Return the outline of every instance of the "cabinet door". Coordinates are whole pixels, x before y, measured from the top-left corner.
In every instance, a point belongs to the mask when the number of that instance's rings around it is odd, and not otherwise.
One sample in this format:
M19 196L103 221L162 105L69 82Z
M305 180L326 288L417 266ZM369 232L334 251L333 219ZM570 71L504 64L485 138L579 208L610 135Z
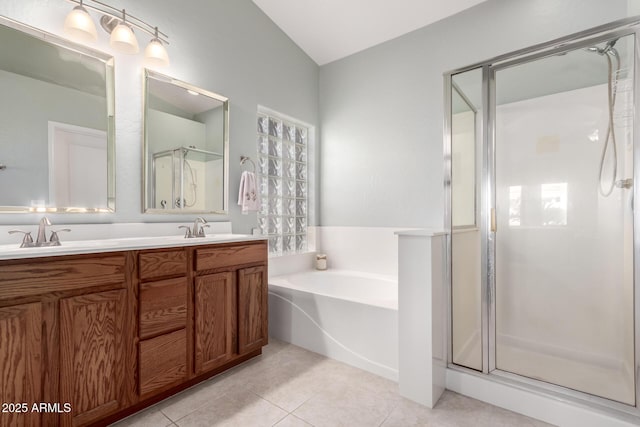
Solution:
M150 395L158 392L184 381L187 376L187 336L186 329L182 329L171 333L162 335L150 339L141 341L139 355L140 364L139 379L140 384L139 389L143 399Z
M124 328L127 290L122 289L67 298L60 301L60 400L71 404L73 412L61 415L61 425L66 426L85 425L123 407L124 391L124 381L126 373L125 354L125 339L131 337L125 337Z
M0 426L40 426L40 413L31 411L31 406L41 400L40 386L41 382L41 305L37 303L29 304L0 308L0 403L5 404L28 403L27 411L20 413L15 412L15 408L6 408L10 411L0 413Z
M234 339L233 332L235 328L235 295L233 291L233 276L231 272L213 274L197 277L195 283L195 373L199 374L215 368L230 360L234 353Z
M259 349L268 343L268 289L267 272L265 266L241 269L238 273L238 329L239 353L242 354Z

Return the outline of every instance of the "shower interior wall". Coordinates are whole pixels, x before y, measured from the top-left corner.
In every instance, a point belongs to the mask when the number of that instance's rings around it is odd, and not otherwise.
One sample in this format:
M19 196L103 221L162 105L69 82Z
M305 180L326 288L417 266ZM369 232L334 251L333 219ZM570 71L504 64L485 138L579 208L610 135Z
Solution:
M514 301L507 293L497 298L499 318L498 340L521 351L536 349L550 358L579 361L622 377L632 378L633 366L633 311L620 309L633 302L633 234L630 192L617 189L608 199L598 195L598 167L607 127L607 88L605 84L510 103L497 106L496 134L504 141L512 141L518 149L496 152L497 164L502 166L496 192L497 202L508 215L498 215L497 251L502 255L496 265L496 275L505 282L517 280L522 287L518 293L527 297ZM453 288L461 291L454 294L453 345L453 361L479 370L482 366L480 303L480 234L477 229L455 231L452 236L453 260ZM622 176L632 176L633 144L629 120L619 113L616 126ZM563 192L554 209L545 209L544 187L557 185ZM617 107L620 112L627 111L632 102L629 93L620 93ZM543 269L530 266L557 265L557 259L566 261L552 275ZM618 386L632 394L633 384L621 380ZM556 363L553 375L562 376L563 363ZM612 324L624 325L624 329L609 335ZM560 223L549 222L548 214L559 215ZM594 316L606 320L594 324ZM568 166L554 168L549 162ZM537 254L534 260L523 254ZM496 292L510 292L504 286ZM585 303L576 300L582 293ZM576 252L576 239L582 242ZM602 384L593 384L593 392Z

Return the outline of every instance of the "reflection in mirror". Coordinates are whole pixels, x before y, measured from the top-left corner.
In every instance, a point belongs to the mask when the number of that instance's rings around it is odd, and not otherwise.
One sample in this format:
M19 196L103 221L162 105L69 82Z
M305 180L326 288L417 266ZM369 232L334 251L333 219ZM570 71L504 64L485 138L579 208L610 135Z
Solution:
M451 213L452 235L451 241L452 257L452 363L478 370L483 370L482 348L481 283L481 262L480 231L477 225L477 196L478 176L477 171L481 170L480 150L482 114L482 70L478 68L451 76L450 104L451 142Z
M0 170L0 212L107 212L115 210L115 190L113 88L113 59L108 55L94 51L5 18L0 17L0 155L0 163L6 167Z
M480 121L478 120L479 100L473 101L472 90L481 90L481 70L477 69L466 73L452 76L451 104L452 108L451 115L452 190L452 227L476 227L476 143ZM474 87L473 81L477 79L478 87Z
M145 70L144 155L144 205L145 212L164 213L226 213L228 198L228 100L224 97L149 70Z

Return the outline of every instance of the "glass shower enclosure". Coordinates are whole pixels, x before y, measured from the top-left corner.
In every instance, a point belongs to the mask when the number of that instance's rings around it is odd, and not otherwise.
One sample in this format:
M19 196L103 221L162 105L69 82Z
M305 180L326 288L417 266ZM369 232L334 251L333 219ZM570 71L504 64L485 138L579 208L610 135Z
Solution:
M534 47L445 74L448 116L445 125L445 155L447 175L447 224L450 229L450 366L457 369L470 369L593 403L640 416L637 406L638 282L638 215L633 205L640 150L636 135L637 22L628 20Z
M220 187L219 177L223 166L223 154L191 147L180 147L153 153L151 165L152 181L151 206L156 209L186 209L209 210L222 206L222 201L214 198L211 194L223 194L219 191L211 191ZM208 195L205 191L212 193Z

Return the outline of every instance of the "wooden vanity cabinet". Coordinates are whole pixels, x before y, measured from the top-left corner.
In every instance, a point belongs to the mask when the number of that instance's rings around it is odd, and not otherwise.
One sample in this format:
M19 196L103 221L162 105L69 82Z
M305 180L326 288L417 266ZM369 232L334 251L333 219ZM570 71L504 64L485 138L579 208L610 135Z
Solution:
M133 260L124 253L110 253L97 255L87 255L0 261L0 402L28 405L26 414L0 413L0 426L60 426L77 426L91 424L130 405L136 399L135 385L131 379L135 373L134 345L135 329L129 326L133 323L135 297L127 272L133 265ZM41 408L41 403L50 404Z
M17 408L18 413L15 406L2 408L10 411L0 413L0 426L33 426L40 425L40 415L29 411L34 403L41 401L41 379L42 333L41 329L42 307L39 302L5 307L0 308L0 382L0 403L4 405L27 404L27 410L23 407Z
M152 250L139 253L139 339L139 393L141 399L160 393L185 381L188 377L188 340L187 323L188 301L188 273L187 250L183 248L164 250Z
M195 359L195 374L202 374L217 368L242 355L258 350L268 343L267 282L267 242L261 241L248 244L230 244L196 249L194 258L196 267L194 323Z
M132 339L125 330L127 289L117 289L109 291L86 294L65 298L60 301L60 388L59 401L71 403L72 413L61 415L61 425L66 426L86 425L127 406L124 397L124 382L127 374L125 341Z
M265 240L173 248L0 261L0 403L27 403L26 413L0 413L0 426L71 426L106 425L259 354L262 346L267 344L267 245ZM32 404L49 403L45 412L32 411Z
M244 354L259 349L268 343L268 287L267 268L263 265L253 267L238 270L238 349L239 354Z
M232 272L220 272L196 277L195 282L194 315L195 319L194 324L195 361L194 366L195 374L205 373L225 364L234 357L236 344L236 327L237 323L235 306L237 295L234 288L235 282Z

